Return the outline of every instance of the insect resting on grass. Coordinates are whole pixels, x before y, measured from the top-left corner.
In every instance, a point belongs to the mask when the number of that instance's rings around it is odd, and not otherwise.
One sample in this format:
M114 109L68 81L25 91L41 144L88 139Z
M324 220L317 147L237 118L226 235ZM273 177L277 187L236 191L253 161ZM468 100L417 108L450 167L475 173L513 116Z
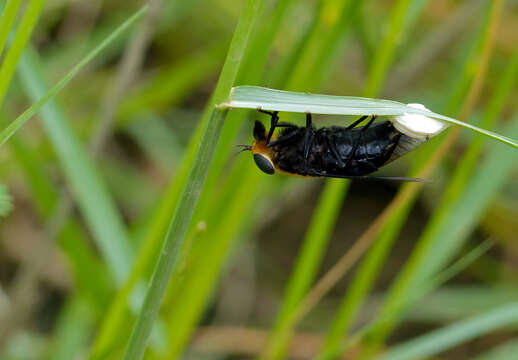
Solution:
M256 164L264 173L271 174L277 172L293 176L310 177L325 177L355 179L374 179L408 181L428 181L422 179L399 177L387 177L367 176L393 160L412 150L426 140L413 138L398 131L390 121L374 123L376 116L363 116L348 127L334 126L315 129L312 125L312 118L310 113L306 113L306 127L300 127L294 124L279 121L278 111L269 112L259 109L259 111L271 116L271 125L268 133L261 121L256 121L253 132L255 140L252 145L242 145L244 149L252 152ZM279 135L273 136L276 128L283 128ZM356 126L365 121L368 121L362 126Z

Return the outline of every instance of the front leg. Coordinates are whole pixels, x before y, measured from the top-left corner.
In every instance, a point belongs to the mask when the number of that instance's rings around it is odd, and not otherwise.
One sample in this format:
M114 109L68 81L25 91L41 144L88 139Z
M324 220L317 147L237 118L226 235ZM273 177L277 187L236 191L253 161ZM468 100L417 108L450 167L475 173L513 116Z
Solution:
M267 146L268 145L271 139L275 129L277 126L279 121L278 112L278 111L271 112L259 109L258 111L269 115L271 116L271 125L267 135L266 142Z

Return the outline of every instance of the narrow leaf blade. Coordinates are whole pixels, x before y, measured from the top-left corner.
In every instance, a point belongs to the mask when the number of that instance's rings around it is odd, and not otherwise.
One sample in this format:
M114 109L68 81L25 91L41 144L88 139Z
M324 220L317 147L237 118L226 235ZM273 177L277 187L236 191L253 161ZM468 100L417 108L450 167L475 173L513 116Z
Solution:
M447 123L464 127L497 140L518 149L518 141L475 126L447 116L424 110L418 109L396 101L361 97L339 96L305 93L279 90L255 86L240 86L232 88L229 100L216 106L220 108L241 108L306 113L338 115L371 115L386 116L408 114L424 115Z

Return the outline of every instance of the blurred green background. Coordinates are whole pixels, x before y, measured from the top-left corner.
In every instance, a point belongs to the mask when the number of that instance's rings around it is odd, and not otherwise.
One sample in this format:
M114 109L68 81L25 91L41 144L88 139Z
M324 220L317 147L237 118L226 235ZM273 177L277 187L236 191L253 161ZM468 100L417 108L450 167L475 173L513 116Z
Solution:
M252 21L250 36L232 83L329 94L375 97L426 105L429 109L517 139L518 135L518 1L508 0L363 0L179 0L149 1L150 8L113 39L109 36L145 3L134 0L3 0L0 29L0 131L45 94L102 41L111 40L39 113L0 147L0 359L121 359L156 261L211 108L211 98L233 37L240 18ZM429 184L309 179L268 176L257 169L249 153L237 154L236 144L250 144L253 120L267 121L265 114L235 109L228 113L173 276L149 341L145 359L281 359L518 359L518 151L465 130L451 129L380 171L382 176L421 176L434 180ZM316 126L349 124L353 117L316 116ZM281 120L304 124L303 115L282 113Z

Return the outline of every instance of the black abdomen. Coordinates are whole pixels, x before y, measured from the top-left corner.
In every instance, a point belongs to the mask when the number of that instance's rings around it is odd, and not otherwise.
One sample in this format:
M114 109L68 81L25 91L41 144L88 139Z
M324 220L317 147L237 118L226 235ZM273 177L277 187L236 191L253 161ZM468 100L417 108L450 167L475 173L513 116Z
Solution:
M360 176L370 174L388 162L402 135L393 126L391 122L386 121L374 124L366 129L359 127L352 129L337 126L327 127L316 130L312 128L309 135L312 140L312 144L307 160L304 155L305 129L301 127L289 128L283 132L279 138L289 137L293 140L280 146L274 147L274 154L273 161L281 170L295 174L315 176Z

